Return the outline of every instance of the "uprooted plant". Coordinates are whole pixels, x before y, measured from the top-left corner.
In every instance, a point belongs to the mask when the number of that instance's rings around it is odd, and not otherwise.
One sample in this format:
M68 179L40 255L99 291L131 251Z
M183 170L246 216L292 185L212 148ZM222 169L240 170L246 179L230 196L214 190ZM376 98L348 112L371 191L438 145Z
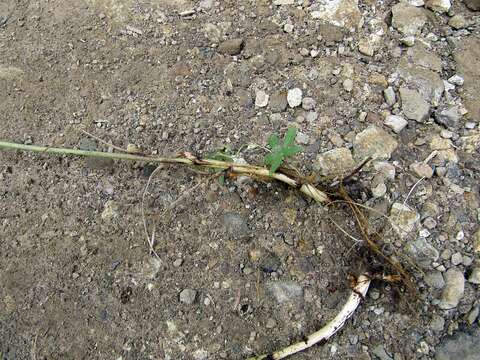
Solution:
M335 179L328 186L316 181L311 177L300 176L299 172L284 164L289 158L302 151L301 147L294 144L297 132L296 128L288 128L283 139L274 133L268 140L268 147L270 151L264 158L265 167L235 162L235 158L226 149L216 152L205 158L198 157L189 152L184 152L172 157L160 157L122 152L111 152L89 151L76 149L29 145L0 141L0 149L13 150L51 154L103 158L163 164L183 165L197 169L208 170L206 174L214 172L222 182L226 178L241 175L264 181L278 181L298 190L306 196L323 205L328 205L338 201L347 203L355 218L364 242L372 255L376 257L394 275L364 273L351 281L352 292L344 306L335 318L318 331L308 336L300 342L273 353L250 358L251 360L270 359L281 359L310 347L317 343L326 341L337 332L352 315L366 294L372 279L377 278L386 281L402 281L411 292L416 291L408 273L397 258L385 255L382 251L382 236L377 232L372 233L369 229L368 222L361 205L354 202L343 186L343 179L350 178L360 171L369 159L362 162L346 176ZM156 254L154 248L153 239L148 238L150 253Z

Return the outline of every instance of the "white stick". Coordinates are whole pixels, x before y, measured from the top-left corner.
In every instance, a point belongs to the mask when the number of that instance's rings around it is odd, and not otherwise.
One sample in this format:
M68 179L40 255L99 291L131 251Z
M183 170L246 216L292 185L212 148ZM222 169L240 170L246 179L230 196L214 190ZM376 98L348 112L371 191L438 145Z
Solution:
M346 303L336 317L319 330L309 336L303 341L291 345L283 349L273 353L250 358L246 360L274 360L283 359L289 356L304 350L320 342L328 340L331 337L343 327L345 323L352 315L362 300L366 296L370 283L370 278L367 274L363 274L358 279Z

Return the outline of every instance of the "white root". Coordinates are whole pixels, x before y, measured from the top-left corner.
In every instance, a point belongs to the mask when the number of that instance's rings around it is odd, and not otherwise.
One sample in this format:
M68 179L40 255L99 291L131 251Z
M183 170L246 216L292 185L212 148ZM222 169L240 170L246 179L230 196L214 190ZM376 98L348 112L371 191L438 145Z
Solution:
M262 355L246 359L249 360L274 360L283 359L289 356L304 350L320 342L326 341L342 328L347 320L350 318L366 295L371 281L368 274L363 274L357 279L357 283L353 288L351 293L346 303L336 317L319 330L309 336L303 341L291 345L283 349L270 354Z

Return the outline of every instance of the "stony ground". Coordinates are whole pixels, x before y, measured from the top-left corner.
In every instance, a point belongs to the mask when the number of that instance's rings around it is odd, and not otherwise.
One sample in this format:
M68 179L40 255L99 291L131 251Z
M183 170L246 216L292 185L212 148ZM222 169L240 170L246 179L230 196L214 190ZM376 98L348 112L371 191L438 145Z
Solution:
M305 149L290 165L323 180L348 173L368 155L375 159L352 180L347 189L366 209L373 228L383 229L383 251L402 260L412 272L418 291L415 298L398 285L375 282L361 307L344 329L327 343L296 355L294 359L479 359L480 209L480 2L476 0L410 0L406 1L306 0L193 1L189 0L3 0L0 4L0 140L111 151L117 151L85 134L82 130L130 151L169 155L185 150L204 156L223 148L238 160L261 164L268 135L295 126L299 131L296 141ZM381 262L368 256L348 207L340 203L322 208L282 185L231 178L223 184L185 169L167 167L157 172L145 197L145 218L142 217L142 194L155 166L9 152L0 154L0 359L239 359L281 348L321 327L340 308L350 291L347 275L380 268ZM143 218L156 237L158 258L148 253ZM169 212L164 211L186 191L190 193Z

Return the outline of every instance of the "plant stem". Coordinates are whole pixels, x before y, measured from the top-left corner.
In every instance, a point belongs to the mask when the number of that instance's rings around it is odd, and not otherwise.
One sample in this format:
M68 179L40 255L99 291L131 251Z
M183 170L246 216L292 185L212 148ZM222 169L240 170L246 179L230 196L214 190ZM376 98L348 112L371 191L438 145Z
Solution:
M199 159L190 154L185 153L183 157L168 158L164 157L153 157L142 155L119 153L112 153L65 148L61 148L21 144L9 142L0 141L0 149L7 149L61 155L69 155L110 159L159 163L170 164L179 164L212 168L219 170L227 170L235 174L250 176L255 176L274 179L296 188L299 188L301 192L318 202L325 203L330 201L327 195L318 189L313 185L308 183L302 184L297 180L282 173L272 173L266 168L259 166L239 164L229 162L207 159Z

